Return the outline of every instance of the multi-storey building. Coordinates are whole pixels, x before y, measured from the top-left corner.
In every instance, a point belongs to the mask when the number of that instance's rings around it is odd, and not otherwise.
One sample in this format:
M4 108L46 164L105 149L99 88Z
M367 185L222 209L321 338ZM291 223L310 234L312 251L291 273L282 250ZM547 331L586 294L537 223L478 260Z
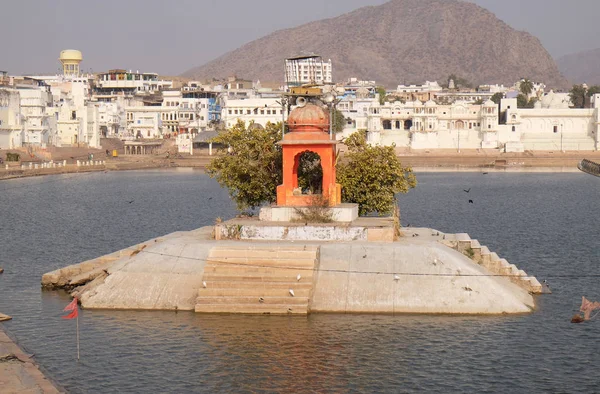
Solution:
M13 149L21 147L23 142L23 125L21 120L20 96L18 91L14 89L4 88L0 88L0 149Z
M44 147L52 143L52 138L54 134L54 130L52 127L52 122L48 119L54 115L53 106L53 101L49 86L41 82L36 82L30 86L17 85L16 87L20 95L21 113L23 117L24 125L24 144L28 145Z
M109 101L118 96L131 96L137 94L147 94L173 87L173 81L159 80L157 73L142 73L123 70L119 69L115 69L107 72L98 74L94 82L93 93L99 101Z
M318 56L314 55L308 56L300 56L287 59L286 58L285 65L286 84L291 87L309 84L319 84L332 83L332 64L331 59L324 61Z
M287 118L287 114L282 107L280 99L274 98L262 98L257 97L246 99L225 99L221 118L226 127L232 127L240 120L244 122L248 125L251 121L264 127L268 123L275 124Z

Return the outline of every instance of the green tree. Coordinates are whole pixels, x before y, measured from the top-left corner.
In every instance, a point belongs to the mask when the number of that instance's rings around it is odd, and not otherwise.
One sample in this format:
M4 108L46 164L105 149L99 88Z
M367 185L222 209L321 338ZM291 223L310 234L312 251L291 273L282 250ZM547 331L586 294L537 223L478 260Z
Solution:
M587 91L587 96L590 97L594 96L596 94L600 94L600 86L596 85L592 85L594 86L589 87Z
M220 150L224 153L215 157L207 167L207 172L209 176L216 179L220 185L228 189L239 210L255 208L266 202L270 203L276 201L276 187L282 183L282 152L280 146L276 144L281 138L281 124L274 124L268 123L265 128L253 127L246 128L244 122L239 121L236 125L215 137L212 142L221 146Z
M533 82L526 78L522 80L521 81L519 87L520 92L527 97L533 92L534 86Z
M410 167L403 167L392 146L369 146L366 141L366 132L360 131L353 134L344 141L349 150L342 161L336 166L337 178L342 187L342 201L349 203L357 203L359 207L359 215L374 213L381 215L391 214L397 204L396 193L405 193L416 186L416 179Z
M504 94L499 92L492 95L491 100L492 101L497 104L499 105L501 101L504 97Z
M526 96L522 94L519 94L517 97L517 107L520 108L527 108L528 106L528 100Z
M276 143L281 139L280 124L269 124L264 128L246 127L240 120L236 125L214 138L212 142L220 145L221 154L215 157L207 167L208 174L226 188L240 210L259 207L265 203L276 202L276 187L282 183L282 150ZM345 139L349 151L336 165L337 181L342 185L342 201L359 204L359 214L377 213L381 215L392 213L396 205L395 194L405 193L416 185L416 180L411 168L402 166L392 147L369 146L366 142L366 131L362 130ZM322 169L319 156L312 152L306 152L302 158L298 169L299 185L319 194L322 180Z
M333 112L333 129L334 133L337 133L342 132L346 123L346 119L341 111L334 109Z
M536 97L534 97L528 100L528 98L523 94L519 94L517 97L517 107L520 108L534 108L535 104L538 100Z
M572 103L575 108L585 108L586 100L586 88L582 85L574 85L570 91L569 92L569 96Z
M380 105L383 105L385 103L386 93L386 89L382 86L378 86L376 89L377 94L379 94L379 101Z

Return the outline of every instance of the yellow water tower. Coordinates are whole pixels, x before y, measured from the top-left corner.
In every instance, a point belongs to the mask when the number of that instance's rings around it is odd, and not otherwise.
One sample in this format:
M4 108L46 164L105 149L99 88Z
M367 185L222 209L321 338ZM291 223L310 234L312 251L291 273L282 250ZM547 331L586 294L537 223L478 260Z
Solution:
M62 50L59 59L63 66L63 75L78 75L80 72L80 64L82 60L82 53L77 50Z

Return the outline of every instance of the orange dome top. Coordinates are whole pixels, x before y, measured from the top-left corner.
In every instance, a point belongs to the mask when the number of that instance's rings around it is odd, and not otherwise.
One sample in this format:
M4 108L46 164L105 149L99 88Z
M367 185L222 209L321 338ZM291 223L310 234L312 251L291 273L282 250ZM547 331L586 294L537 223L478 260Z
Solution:
M317 105L308 102L304 107L297 107L291 112L288 118L288 125L291 132L309 132L320 131L327 132L329 128L329 116L323 108Z

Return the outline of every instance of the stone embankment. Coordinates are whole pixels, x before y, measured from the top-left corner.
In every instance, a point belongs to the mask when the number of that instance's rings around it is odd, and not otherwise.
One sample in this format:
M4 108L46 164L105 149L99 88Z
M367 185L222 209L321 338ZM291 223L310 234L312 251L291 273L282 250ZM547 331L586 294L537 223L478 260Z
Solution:
M43 276L41 285L52 288L66 288L79 297L84 308L128 309L194 310L198 312L235 313L305 314L313 312L356 313L425 313L480 314L528 313L536 308L531 294L541 292L538 281L494 254L463 234L445 234L429 229L403 229L404 236L393 242L384 242L363 240L326 242L300 241L214 240L214 227L205 227L194 231L169 234L99 258L54 271Z
M52 394L61 392L52 382L43 375L32 358L24 353L6 334L1 328L0 331L0 393L37 393Z
M584 158L600 161L600 152L546 152L502 153L495 150L464 150L459 153L454 151L444 150L435 150L419 151L404 149L397 149L397 153L404 166L411 166L414 171L425 172L578 172L577 165ZM0 180L21 177L83 172L108 170L112 171L178 167L205 169L215 156L209 156L207 149L196 149L193 155L187 154L173 154L168 157L164 154L158 155L134 155L104 158L93 163L101 162L102 164L89 165L89 161L79 160L79 167L75 159L62 159L51 163L47 162L5 163L0 167Z

